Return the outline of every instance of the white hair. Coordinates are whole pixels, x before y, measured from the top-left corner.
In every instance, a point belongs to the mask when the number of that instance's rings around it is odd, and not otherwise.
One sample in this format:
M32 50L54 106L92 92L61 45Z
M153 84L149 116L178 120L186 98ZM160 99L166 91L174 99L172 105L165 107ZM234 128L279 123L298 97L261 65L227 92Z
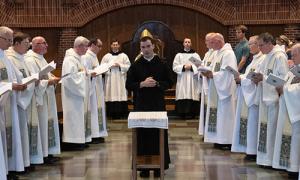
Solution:
M205 39L212 39L212 37L216 34L213 32L209 32L211 33L207 33L205 37Z
M223 35L219 33L215 33L213 36L213 38L217 40L223 42L221 43L225 43L225 41Z
M0 35L2 36L8 34L13 34L13 30L8 27L4 26L0 26Z
M252 42L253 42L257 43L258 41L258 35L253 35L255 36L251 36L249 39L249 43Z
M77 47L81 45L87 45L89 42L90 41L86 38L82 36L80 36L76 37L76 39L74 41L74 47Z

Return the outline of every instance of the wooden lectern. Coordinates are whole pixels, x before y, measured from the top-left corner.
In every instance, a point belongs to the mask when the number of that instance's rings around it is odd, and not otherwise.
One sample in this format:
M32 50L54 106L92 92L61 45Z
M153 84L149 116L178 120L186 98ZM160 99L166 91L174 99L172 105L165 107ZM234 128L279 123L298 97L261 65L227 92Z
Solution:
M139 168L150 169L159 169L160 167L160 179L164 180L164 129L168 129L168 121L167 112L165 111L161 111L159 112L130 112L129 116L128 117L128 128L132 128L132 179L135 180L137 179L137 169ZM159 155L147 156L137 156L137 137L136 128L159 128L160 130L159 141L160 153Z

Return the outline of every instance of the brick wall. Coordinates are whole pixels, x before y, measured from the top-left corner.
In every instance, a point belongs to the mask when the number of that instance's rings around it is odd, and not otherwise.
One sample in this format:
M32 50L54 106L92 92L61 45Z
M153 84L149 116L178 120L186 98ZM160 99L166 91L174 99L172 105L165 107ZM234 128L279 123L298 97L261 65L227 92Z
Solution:
M77 33L77 29L75 28L65 28L61 30L59 38L58 55L58 65L61 66L62 64L65 53L66 50L72 47L75 39L78 35Z
M287 24L289 25L284 25L283 32L274 34L275 33L270 32L270 30L266 30L271 33L274 37L275 38L282 34L287 36L292 42L295 42L295 38L298 37L300 37L300 25L292 24L291 25ZM234 47L237 43L238 42L235 36L235 31L234 27L236 26L228 26L227 42L229 43ZM249 28L249 34L252 35L256 34L251 31L254 28ZM262 31L258 33L257 34L258 36L261 32L262 33L267 31ZM246 37L249 38L249 37L250 36Z
M91 0L86 0L82 1L78 0L15 0L2 0L0 3L0 24L6 25L12 27L80 27L89 22L97 17L109 12L125 7L143 5L151 5L155 4L162 5L168 5L187 8L200 12L209 16L224 25L249 24L281 24L300 23L300 0L270 0L266 1L256 0L187 0L184 1L180 0L106 0L99 1Z
M238 42L238 41L235 34L235 26L229 26L228 29L227 42L230 43L233 48L235 47L235 46Z
M298 25L286 25L284 29L284 35L286 35L290 40L294 42L295 38L300 36L300 26Z

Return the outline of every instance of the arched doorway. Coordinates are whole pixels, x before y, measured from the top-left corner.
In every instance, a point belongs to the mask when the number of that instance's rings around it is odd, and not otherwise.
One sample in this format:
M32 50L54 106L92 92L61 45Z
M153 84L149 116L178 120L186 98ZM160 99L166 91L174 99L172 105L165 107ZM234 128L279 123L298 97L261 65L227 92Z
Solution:
M166 61L169 67L172 68L172 65L175 55L181 50L182 46L182 42L176 40L175 37L174 33L172 31L167 25L162 22L158 21L146 21L139 26L133 35L132 40L124 43L123 42L122 47L123 51L127 54L131 61L132 63L136 57L139 53L140 51L139 42L141 34L144 29L148 29L155 39L159 39L163 44L163 49L159 50L164 53L162 53L161 57L163 61Z

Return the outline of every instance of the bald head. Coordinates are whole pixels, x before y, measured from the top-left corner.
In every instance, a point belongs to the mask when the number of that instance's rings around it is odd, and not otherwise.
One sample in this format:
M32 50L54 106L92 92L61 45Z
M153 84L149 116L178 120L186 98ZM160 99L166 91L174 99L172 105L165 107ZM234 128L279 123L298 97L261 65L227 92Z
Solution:
M260 52L258 44L258 35L254 35L256 36L251 36L249 39L249 43L250 53L254 55Z
M0 49L5 50L9 48L12 44L13 40L13 30L5 26L0 26Z
M48 45L44 37L40 36L37 36L33 38L32 41L32 50L36 53L42 55L46 54L47 53L47 49Z
M215 33L213 32L209 32L211 33L206 34L205 39L205 43L208 49L211 49L212 47L212 37L213 37Z
M300 43L296 43L293 47L292 45L291 53L292 57L292 61L293 60L295 65L296 65L300 64Z
M223 35L219 33L214 33L212 37L212 46L214 47L211 47L215 50L218 50L222 48L223 47L225 43Z

